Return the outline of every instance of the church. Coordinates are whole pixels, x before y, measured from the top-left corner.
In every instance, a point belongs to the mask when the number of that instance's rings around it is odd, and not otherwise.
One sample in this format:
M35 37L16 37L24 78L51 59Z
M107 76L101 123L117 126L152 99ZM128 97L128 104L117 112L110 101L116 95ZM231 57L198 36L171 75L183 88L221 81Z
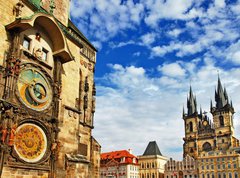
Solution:
M239 144L239 140L235 137L234 132L233 118L234 114L234 108L231 102L227 93L226 88L223 88L220 78L218 77L217 87L215 91L215 105L210 101L210 111L212 115L212 122L208 117L205 112L203 114L201 108L199 113L197 110L197 103L196 96L193 95L193 92L191 86L187 100L187 112L186 114L183 108L183 115L182 117L184 121L185 134L183 148L183 157L190 156L197 160L197 166L199 177L203 178L210 177L227 178L225 177L233 178L231 177L238 178L240 168L239 167L240 149Z
M92 135L92 130L94 127L94 120L96 92L94 77L97 50L91 43L71 21L69 17L70 11L70 0L0 0L1 23L0 28L0 128L0 177L57 178L76 178L99 177L100 155L101 146Z

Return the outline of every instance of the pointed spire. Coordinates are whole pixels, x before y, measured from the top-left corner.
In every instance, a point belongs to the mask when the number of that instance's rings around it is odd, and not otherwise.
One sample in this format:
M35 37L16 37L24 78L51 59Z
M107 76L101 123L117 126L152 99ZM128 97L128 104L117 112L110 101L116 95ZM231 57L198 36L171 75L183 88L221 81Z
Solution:
M210 111L211 111L213 107L212 100L211 98L210 100Z
M216 89L215 94L216 108L218 109L222 108L228 103L227 99L228 101L227 93L225 89L224 91L221 83L220 77L218 75L218 80L217 91Z
M183 105L183 112L182 115L184 119L185 113L185 109Z
M197 106L196 97L193 96L192 88L190 85L189 97L187 97L187 101L188 115L189 116L195 113L197 113Z

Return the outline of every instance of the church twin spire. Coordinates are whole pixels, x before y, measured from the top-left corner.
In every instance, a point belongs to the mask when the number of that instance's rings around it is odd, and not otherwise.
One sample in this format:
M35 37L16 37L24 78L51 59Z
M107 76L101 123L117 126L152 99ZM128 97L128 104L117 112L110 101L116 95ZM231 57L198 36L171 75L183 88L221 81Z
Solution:
M218 80L217 89L215 91L215 98L216 106L214 107L212 103L212 99L210 102L210 110L212 111L213 108L220 109L226 106L229 102L228 96L225 86L224 89L223 89L220 78L218 75ZM197 109L197 105L196 96L194 96L192 91L192 87L190 86L189 96L187 98L187 116L192 116L190 115L196 114L198 113ZM230 106L232 108L233 108L232 103L231 101ZM183 116L185 115L184 108L183 109ZM201 113L200 114L201 116Z

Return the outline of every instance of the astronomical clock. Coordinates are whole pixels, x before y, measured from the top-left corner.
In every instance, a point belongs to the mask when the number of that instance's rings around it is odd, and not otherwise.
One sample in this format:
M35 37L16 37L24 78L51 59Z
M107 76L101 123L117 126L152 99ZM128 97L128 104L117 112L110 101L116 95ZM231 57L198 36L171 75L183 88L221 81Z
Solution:
M70 53L64 46L66 46L63 35L56 21L51 16L44 14L37 14L27 19L20 19L16 22L11 23L6 26L7 32L12 36L9 54L6 56L5 83L3 91L3 97L0 102L3 109L1 124L1 141L2 147L1 151L4 155L0 160L1 166L6 164L12 167L18 167L44 170L50 172L49 177L54 177L56 160L59 150L59 142L57 138L60 129L58 126L59 103L61 90L61 74L62 64L72 60ZM55 30L53 34L51 30Z
M37 177L61 178L70 177L99 177L100 150L100 146L92 135L93 124L95 109L95 99L96 91L94 81L94 76L97 50L77 28L69 18L70 0L16 0L6 3L2 2L3 15L1 19L0 34L0 59L0 103L0 177ZM27 170L31 170L29 174ZM7 174L11 171L11 175Z

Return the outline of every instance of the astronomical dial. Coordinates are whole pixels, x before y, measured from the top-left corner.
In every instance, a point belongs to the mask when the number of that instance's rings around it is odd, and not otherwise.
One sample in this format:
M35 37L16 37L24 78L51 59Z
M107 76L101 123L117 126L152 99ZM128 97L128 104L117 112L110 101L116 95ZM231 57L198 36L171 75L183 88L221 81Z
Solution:
M24 105L25 104L28 108L30 108L34 110L41 111L47 108L51 104L52 98L52 89L48 80L44 74L39 70L35 68L27 68L23 70L22 70L19 76L17 85L20 99Z
M46 152L47 148L47 138L45 132L37 125L30 123L26 123L21 125L17 128L15 135L14 144L14 148L20 159L24 160L25 162L34 163L40 161L44 156Z

